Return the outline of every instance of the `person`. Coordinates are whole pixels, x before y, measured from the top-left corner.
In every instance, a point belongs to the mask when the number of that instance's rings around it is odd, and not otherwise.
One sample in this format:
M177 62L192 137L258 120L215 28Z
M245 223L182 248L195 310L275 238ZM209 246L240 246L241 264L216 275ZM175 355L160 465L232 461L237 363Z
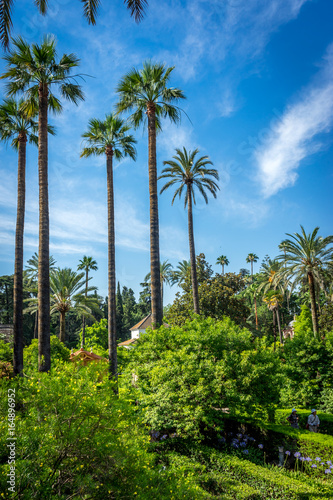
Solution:
M287 420L293 428L299 429L298 418L298 416L295 408L293 408L291 413L287 418Z
M313 409L312 408L311 413L308 418L308 421L309 431L314 432L318 432L319 424L320 426L320 421L316 411L316 409Z

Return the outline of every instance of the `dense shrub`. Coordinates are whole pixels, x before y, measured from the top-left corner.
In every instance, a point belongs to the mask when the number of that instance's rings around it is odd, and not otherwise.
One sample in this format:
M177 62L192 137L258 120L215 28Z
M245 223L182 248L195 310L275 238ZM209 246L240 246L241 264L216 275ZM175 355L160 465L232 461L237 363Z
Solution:
M10 343L0 340L0 361L11 362L13 361L13 349Z
M188 322L182 327L163 327L143 335L132 351L132 360L126 371L128 383L134 382L137 387L136 394L145 421L153 430L161 430L201 438L211 433L216 434L222 429L224 417L223 409L227 408L231 415L241 414L264 420L272 419L279 394L278 357L266 344L264 339L253 342L251 333L247 329L242 329L228 318L221 321L199 318Z
M89 349L92 348L94 353L104 356L108 348L108 328L107 319L102 318L99 322L95 322L92 326L86 326L85 331L85 349ZM80 343L82 340L82 329L80 335Z
M55 363L60 360L63 361L68 361L70 356L70 350L59 340L57 336L53 335L50 338L51 364ZM33 339L31 343L28 347L24 348L24 369L29 368L36 369L38 364L38 339Z

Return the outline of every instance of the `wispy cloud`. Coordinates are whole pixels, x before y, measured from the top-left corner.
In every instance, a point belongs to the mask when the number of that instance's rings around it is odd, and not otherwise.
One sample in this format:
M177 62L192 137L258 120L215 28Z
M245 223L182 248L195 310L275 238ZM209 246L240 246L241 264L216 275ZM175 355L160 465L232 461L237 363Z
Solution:
M330 131L333 124L333 43L328 48L324 58L322 67L313 82L304 89L296 102L288 107L278 122L273 127L264 145L256 151L255 156L259 171L258 176L262 187L262 191L265 197L272 196L280 190L294 184L298 177L297 170L304 159L322 148L322 144L317 138L318 134Z

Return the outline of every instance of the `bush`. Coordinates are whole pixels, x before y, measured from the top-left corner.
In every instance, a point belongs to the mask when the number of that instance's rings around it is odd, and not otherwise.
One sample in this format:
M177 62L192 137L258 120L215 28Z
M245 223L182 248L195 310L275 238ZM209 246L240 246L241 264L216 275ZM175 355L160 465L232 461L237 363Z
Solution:
M322 411L317 411L320 421L320 433L328 434L333 435L333 415L325 413ZM286 420L287 416L291 415L291 409L277 409L275 415L275 420L277 424L285 425L289 427L290 425ZM306 428L307 419L310 414L310 409L297 409L297 413L299 418L299 425L300 429L304 431Z
M96 322L91 326L86 326L85 331L85 349L89 349L92 348L94 353L99 354L97 355L105 356L108 349L108 328L107 319L102 318L100 322ZM80 343L82 340L82 329L80 335Z
M240 327L227 318L222 321L199 318L188 322L182 327L161 327L142 336L131 353L132 361L126 370L127 380L129 384L133 381L133 373L137 377L136 394L144 420L153 429L169 433L176 432L183 436L190 435L199 439L210 434L217 435L223 427L224 414L223 409L229 408L230 413L236 415L241 413L263 420L272 419L279 392L278 373L279 361L277 355L266 345L265 340L258 340L253 344L251 332Z
M11 344L8 343L3 341L4 340L0 340L0 361L9 362L13 362L13 349L11 345Z
M59 340L57 336L53 335L50 338L51 360L51 365L60 361L69 361L70 354L70 350ZM38 362L38 339L33 339L30 345L24 348L24 370L26 367L37 368Z

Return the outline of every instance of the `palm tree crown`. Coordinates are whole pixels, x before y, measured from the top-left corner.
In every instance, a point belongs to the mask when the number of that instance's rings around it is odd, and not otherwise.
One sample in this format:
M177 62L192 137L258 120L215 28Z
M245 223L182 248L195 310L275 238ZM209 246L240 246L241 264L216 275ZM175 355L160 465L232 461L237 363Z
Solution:
M249 253L247 257L246 256L246 261L247 263L251 263L251 276L253 276L253 263L255 263L257 262L259 258L256 254L252 253Z
M34 116L29 116L24 110L24 105L25 101L21 99L17 101L11 98L9 99L5 99L0 106L0 140L5 141L12 140L11 145L13 148L17 150L19 146L19 142L21 138L27 140L31 143L38 145L38 139L37 135L38 129L38 124L35 119L34 119L37 113L35 111Z
M6 89L9 96L15 95L19 92L25 92L28 103L26 107L29 112L38 100L39 92L42 88L47 91L48 107L55 112L59 112L63 109L60 101L49 89L55 85L59 88L60 93L62 97L75 103L76 104L84 98L82 90L80 86L71 82L79 75L71 76L70 74L71 70L79 65L79 59L73 54L64 54L58 63L57 61L56 40L50 36L45 36L41 45L35 44L29 45L23 38L19 37L13 40L14 48L9 50L9 52L4 58L8 64L7 71L0 77L1 79L8 78L9 82L6 85Z
M193 227L192 200L195 205L196 201L194 188L197 188L199 192L203 197L206 203L208 203L207 190L216 198L216 193L219 188L217 184L213 179L219 180L217 169L207 168L207 165L212 165L212 163L206 155L197 159L198 149L188 152L184 146L183 150L176 149L176 154L172 160L163 162L167 167L163 169L159 179L166 178L170 179L162 188L160 192L161 193L171 186L178 186L172 199L172 205L177 195L180 199L182 194L185 190L184 203L184 207L188 206L188 226L190 253L192 286L193 294L194 312L199 314L199 305L196 263Z
M229 265L229 261L227 257L223 255L222 255L218 257L216 263L217 264L222 266L222 275L224 275L224 266L228 266Z
M11 13L13 4L13 0L2 0L0 3L0 42L3 47L7 48L9 44L10 34L12 26L12 20ZM146 6L148 4L147 0L123 0L129 10L131 15L135 20L136 22L140 22L144 15ZM99 6L100 4L100 0L81 0L83 7L83 13L89 24L95 25ZM44 16L47 12L48 2L45 0L34 0L39 12Z
M129 156L135 160L136 156L136 151L134 145L136 141L132 135L126 134L131 128L123 123L125 122L112 114L108 114L104 121L94 118L89 121L88 131L81 135L86 141L86 147L82 149L81 157L88 157L92 155L97 155L110 154L118 160L122 160L125 156Z
M133 69L121 79L116 90L120 98L117 108L118 113L126 111L133 112L130 117L130 121L135 128L147 123L149 111L153 109L155 113L156 130L161 130L161 118L168 118L175 123L179 123L181 116L179 108L173 104L185 98L183 91L177 88L167 87L172 72L174 67L166 68L163 64L147 61L143 63L143 70Z

